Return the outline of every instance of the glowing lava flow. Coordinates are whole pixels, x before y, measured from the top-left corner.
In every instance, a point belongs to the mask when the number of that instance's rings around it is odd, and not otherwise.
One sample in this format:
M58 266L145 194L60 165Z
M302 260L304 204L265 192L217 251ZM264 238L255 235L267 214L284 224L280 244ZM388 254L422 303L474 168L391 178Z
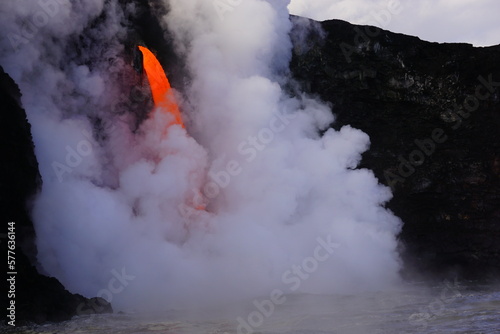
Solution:
M153 53L148 48L141 46L137 46L142 53L143 57L143 66L147 76L151 89L153 100L156 108L161 110L166 113L169 113L174 116L174 121L169 125L177 124L184 127L184 123L183 123L179 108L175 100L171 86L161 65Z
M143 56L143 67L146 73L151 89L152 95L156 110L160 110L170 114L174 117L173 121L166 127L177 124L185 128L181 115L180 110L175 100L174 94L163 68L154 54L148 49L142 46L138 46ZM200 203L196 204L196 198L202 198L201 192L197 191L195 198L189 201L194 209L198 211L205 211L205 203Z

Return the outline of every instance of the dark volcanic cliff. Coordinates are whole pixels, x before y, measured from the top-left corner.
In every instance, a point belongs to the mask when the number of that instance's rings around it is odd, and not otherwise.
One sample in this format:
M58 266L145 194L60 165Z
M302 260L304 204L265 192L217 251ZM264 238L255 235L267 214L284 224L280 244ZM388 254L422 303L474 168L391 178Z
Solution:
M4 301L7 296L7 291L12 291L16 296L10 300L15 300L15 317L5 319L5 323L14 320L16 326L31 322L42 323L49 321L65 321L77 314L103 313L112 311L110 305L102 299L97 298L89 299L69 293L57 279L40 275L34 265L36 261L35 234L32 221L29 216L28 206L31 198L40 187L41 181L30 130L30 126L26 118L26 114L20 103L21 95L17 86L11 78L0 68L0 105L2 109L0 116L0 155L2 159L0 165L0 218L3 225L1 242L0 247L2 254L7 255L7 234L8 222L14 222L15 242L14 256L15 262L9 271L17 272L14 285L9 285L7 290L1 292L5 294Z
M332 20L319 24L326 35L323 39L317 28L305 34L296 28L296 34L306 38L307 46L297 44L292 64L292 73L309 91L332 103L334 113L337 117L334 128L349 124L367 133L371 139L371 148L364 156L362 167L373 169L380 181L393 189L394 198L388 205L405 223L401 237L403 254L408 274L411 268L430 273L461 275L468 277L484 277L500 271L500 144L498 137L500 125L500 47L476 48L467 44L440 44L426 42L414 37L389 32L372 27L352 25L344 21ZM293 18L297 27L314 26L309 20Z

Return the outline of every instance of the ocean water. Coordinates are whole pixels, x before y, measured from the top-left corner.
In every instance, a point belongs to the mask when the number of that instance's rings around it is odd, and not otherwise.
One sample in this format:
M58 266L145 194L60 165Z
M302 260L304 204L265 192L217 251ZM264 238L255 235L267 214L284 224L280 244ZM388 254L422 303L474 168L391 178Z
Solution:
M278 334L355 334L456 333L469 334L500 333L500 287L492 285L481 285L470 282L445 281L431 286L424 284L411 284L390 291L363 293L352 295L289 295L280 300L281 304L266 302L266 297L231 305L222 306L212 309L163 311L153 315L125 314L97 315L80 317L58 324L37 325L14 328L0 328L1 333L27 333L64 334L68 333L125 334L165 333L180 334L225 334L241 333Z

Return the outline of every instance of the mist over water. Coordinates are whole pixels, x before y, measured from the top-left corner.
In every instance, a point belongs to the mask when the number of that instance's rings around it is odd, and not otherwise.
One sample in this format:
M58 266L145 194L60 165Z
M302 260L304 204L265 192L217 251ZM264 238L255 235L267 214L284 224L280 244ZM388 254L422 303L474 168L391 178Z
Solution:
M55 1L25 2L3 1L0 5L0 27L5 33L0 38L0 63L19 85L31 126L44 187L33 202L33 215L37 236L38 258L42 271L58 278L70 291L88 296L100 295L111 301L117 310L140 310L144 307L171 307L269 295L275 288L287 293L346 293L384 288L398 282L399 259L396 248L401 221L383 206L392 197L389 189L380 185L370 170L356 169L363 152L369 148L369 137L362 132L347 126L338 131L327 128L335 121L330 106L299 90L287 71L292 49L287 1L246 0L222 10L207 0L169 0L169 13L159 19L175 38L175 48L189 71L186 90L178 93L188 130L173 125L164 135L168 117L157 112L136 126L137 118L129 111L117 113L114 107L120 98L120 82L133 67L123 59L126 17L136 9L131 5L122 8L117 1L82 0L73 2ZM48 19L35 26L28 37L25 24L43 15ZM199 201L206 205L207 211L192 209Z

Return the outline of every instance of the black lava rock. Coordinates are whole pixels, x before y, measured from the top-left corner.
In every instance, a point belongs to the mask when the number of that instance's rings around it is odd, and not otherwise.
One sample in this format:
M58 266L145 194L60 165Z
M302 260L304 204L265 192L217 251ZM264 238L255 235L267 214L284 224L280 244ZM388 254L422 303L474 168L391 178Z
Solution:
M331 103L336 116L335 129L347 124L366 132L371 137L371 149L365 153L361 167L372 169L380 181L393 189L394 198L387 206L406 223L400 236L407 275L415 271L444 275L457 275L467 278L482 278L495 275L500 269L500 144L498 135L500 127L500 46L477 48L467 44L438 44L368 26L360 26L337 20L319 23L294 16L296 31L307 37L308 45L296 44L291 68L294 75L308 91ZM305 26L317 26L306 33L297 29Z
M111 305L101 298L87 299L82 296L68 292L57 279L41 275L35 267L36 259L35 234L33 224L30 218L28 204L41 185L41 181L29 124L25 112L20 103L20 93L16 83L0 68L0 105L2 109L0 116L0 155L2 159L0 163L0 219L3 227L0 242L1 253L7 255L7 234L8 228L14 226L16 247L14 251L15 263L11 271L16 272L14 285L7 284L6 289L1 292L6 294L2 299L9 303L1 309L6 310L11 300L15 300L15 322L16 326L29 323L39 323L69 320L72 316L93 313L107 313L112 312ZM15 298L6 299L8 290L15 294ZM6 318L5 324L13 319ZM8 225L12 221L16 225Z

